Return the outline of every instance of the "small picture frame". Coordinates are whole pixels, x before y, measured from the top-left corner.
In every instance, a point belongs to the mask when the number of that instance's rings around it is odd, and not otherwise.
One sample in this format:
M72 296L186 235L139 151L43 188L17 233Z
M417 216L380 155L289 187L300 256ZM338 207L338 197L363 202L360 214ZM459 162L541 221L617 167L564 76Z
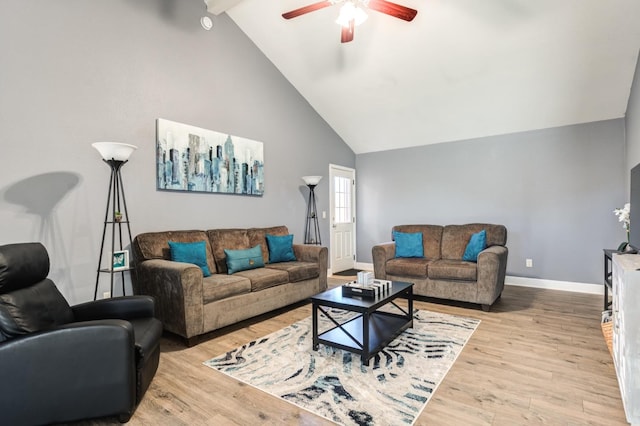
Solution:
M114 251L112 261L112 270L115 271L124 270L129 268L129 254L128 250L123 250L121 251Z

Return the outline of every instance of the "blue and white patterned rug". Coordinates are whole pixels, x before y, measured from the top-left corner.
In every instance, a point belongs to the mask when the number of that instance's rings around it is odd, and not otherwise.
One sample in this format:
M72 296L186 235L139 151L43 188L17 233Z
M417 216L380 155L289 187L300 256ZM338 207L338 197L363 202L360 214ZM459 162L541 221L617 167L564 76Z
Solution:
M345 425L390 425L413 424L479 324L479 320L415 309L413 327L404 332L371 360L369 366L361 365L361 356L320 344L319 351L312 351L312 330L311 317L204 362L208 366L239 380L337 423ZM332 327L330 323L319 314L320 332ZM331 316L344 318L354 314L332 309Z

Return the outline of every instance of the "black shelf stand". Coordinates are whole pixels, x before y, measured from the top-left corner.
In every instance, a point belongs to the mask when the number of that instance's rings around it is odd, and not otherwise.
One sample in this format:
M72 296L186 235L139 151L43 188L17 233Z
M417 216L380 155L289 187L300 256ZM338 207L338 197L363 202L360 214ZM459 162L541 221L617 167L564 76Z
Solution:
M120 273L122 284L122 294L125 295L125 272L133 270L128 263L125 267L114 271L113 264L114 253L116 250L116 233L119 250L124 250L123 241L123 232L122 228L124 224L128 233L129 242L129 246L132 247L132 238L124 188L120 171L123 165L127 163L127 160L122 161L113 159L107 160L102 160L110 166L111 171L104 222L97 272L94 294L94 300L97 300L100 277L102 273L106 273L110 274L110 293L113 297L114 281L114 275ZM105 251L105 241L108 227L111 227L110 264L104 268L102 267L103 255ZM117 220L116 216L116 212L124 213L123 220Z
M317 213L315 193L314 192L316 185L307 184L309 191L309 195L307 207L306 224L305 228L304 241L305 244L312 244L321 245L321 239Z

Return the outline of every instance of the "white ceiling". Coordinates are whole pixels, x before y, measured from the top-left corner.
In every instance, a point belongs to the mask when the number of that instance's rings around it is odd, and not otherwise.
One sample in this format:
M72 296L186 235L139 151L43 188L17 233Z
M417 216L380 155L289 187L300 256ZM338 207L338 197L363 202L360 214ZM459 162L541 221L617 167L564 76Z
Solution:
M334 23L340 6L336 5L289 20L282 19L281 13L312 3L318 0L205 0L211 13L225 11L356 154L488 136L624 117L640 45L640 0L398 0L394 2L419 10L416 18L410 23L373 11L368 11L369 19L356 29L353 43L340 44L340 27Z

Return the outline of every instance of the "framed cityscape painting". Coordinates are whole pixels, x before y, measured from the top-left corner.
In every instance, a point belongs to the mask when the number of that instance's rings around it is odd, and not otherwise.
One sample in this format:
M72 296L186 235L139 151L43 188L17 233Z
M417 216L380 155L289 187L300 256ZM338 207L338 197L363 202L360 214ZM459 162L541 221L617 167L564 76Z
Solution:
M157 175L157 189L164 190L221 193L262 196L264 192L264 162L263 143L240 137L200 128L163 119L157 119L156 163Z

